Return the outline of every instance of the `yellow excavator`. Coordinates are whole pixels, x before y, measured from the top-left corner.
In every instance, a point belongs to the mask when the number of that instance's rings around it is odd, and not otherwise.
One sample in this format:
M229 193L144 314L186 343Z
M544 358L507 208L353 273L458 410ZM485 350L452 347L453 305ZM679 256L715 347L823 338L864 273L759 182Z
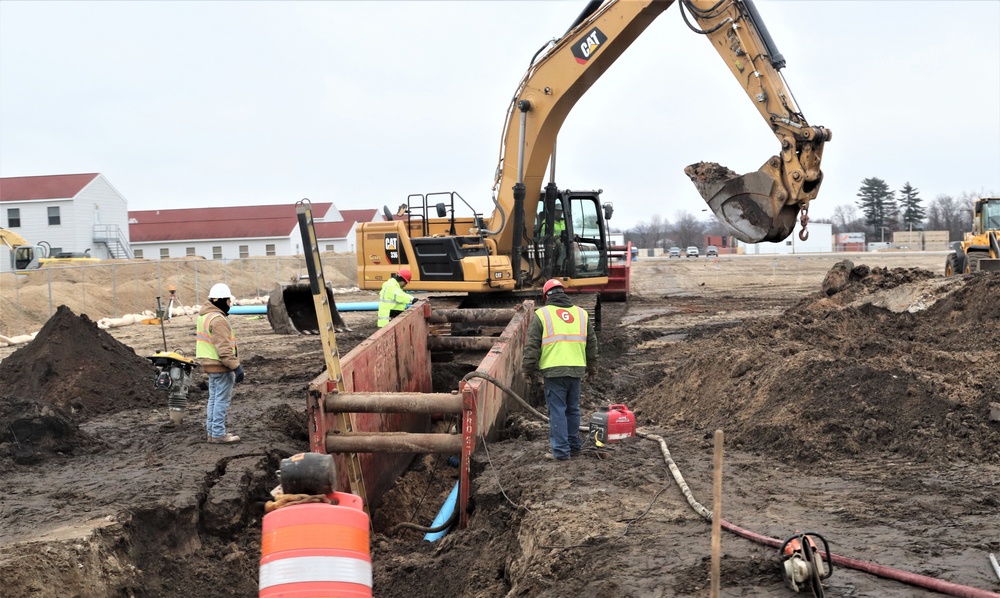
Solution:
M17 233L8 229L0 228L0 245L9 248L10 254L11 270L18 271L40 268L42 259L47 258L49 253L47 244L33 245L27 241L24 237Z
M614 209L600 200L601 191L571 191L558 188L554 179L557 133L575 103L648 26L654 19L674 4L673 0L595 0L589 3L563 36L539 49L521 80L508 109L493 190L494 213L487 220L455 192L410 195L403 216L384 210L387 221L361 224L357 230L358 286L375 291L404 265L413 273L406 289L466 293L466 307L486 303L499 292L537 296L544 281L556 276L568 287L607 285L607 221ZM752 0L678 0L679 9L688 27L710 41L779 141L781 152L765 161L760 170L742 176L714 163L696 163L684 169L714 213L742 242L781 241L791 234L798 218L805 239L809 202L816 197L823 179L820 162L825 142L831 139L831 130L808 124L779 71L785 65ZM550 176L543 189L545 170Z
M21 235L8 229L0 228L0 245L8 248L10 252L10 260L12 271L19 272L36 269L49 265L84 262L88 263L103 261L98 258L90 257L89 252L81 253L62 252L51 255L49 244L43 241L36 245L31 244Z
M945 275L950 276L983 271L1000 272L1000 198L979 198L973 203L973 230L965 235L963 240L952 243L953 252L946 257Z

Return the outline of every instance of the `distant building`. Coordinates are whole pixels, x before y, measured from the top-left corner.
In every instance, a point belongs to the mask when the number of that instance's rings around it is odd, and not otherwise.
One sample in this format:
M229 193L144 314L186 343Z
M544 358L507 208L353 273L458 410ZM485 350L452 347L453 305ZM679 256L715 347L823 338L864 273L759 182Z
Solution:
M826 223L809 223L807 228L809 236L805 242L799 238L800 224L796 223L795 227L790 235L784 240L777 243L765 242L750 244L741 242L739 246L743 248L743 253L750 255L764 255L818 253L826 253L833 252L833 245L832 224Z
M100 173L90 173L0 178L0 213L2 217L2 227L17 233L33 245L48 244L52 255L65 252L83 253L89 250L91 257L103 259L132 257L129 240L127 200ZM10 271L9 249L4 246L0 251L0 271Z
M294 204L243 206L135 211L129 212L129 230L136 258L163 259L185 257L201 257L207 259L231 259L273 256L293 256L303 253L301 236ZM312 212L315 220L317 239L321 251L350 252L354 250L357 221L380 221L384 219L376 209L338 211L331 203L312 203Z

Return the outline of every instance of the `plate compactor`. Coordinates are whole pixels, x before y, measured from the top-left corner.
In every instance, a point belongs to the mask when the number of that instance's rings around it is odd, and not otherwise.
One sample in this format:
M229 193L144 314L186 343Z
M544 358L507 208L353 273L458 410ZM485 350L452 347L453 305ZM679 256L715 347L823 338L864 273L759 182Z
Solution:
M192 373L197 364L194 360L186 357L178 352L169 352L161 351L147 357L156 368L157 374L153 384L155 388L169 391L168 400L168 408L170 420L169 425L177 425L181 424L186 408Z

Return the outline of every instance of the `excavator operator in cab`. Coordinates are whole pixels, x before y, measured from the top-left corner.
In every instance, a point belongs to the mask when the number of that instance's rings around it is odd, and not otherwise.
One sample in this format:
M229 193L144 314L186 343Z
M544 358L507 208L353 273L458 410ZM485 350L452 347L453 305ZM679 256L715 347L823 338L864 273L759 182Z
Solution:
M402 268L394 274L382 285L379 296L379 301L377 327L381 328L387 325L391 319L403 312L407 306L416 301L416 298L402 290L411 280L411 271L407 268Z

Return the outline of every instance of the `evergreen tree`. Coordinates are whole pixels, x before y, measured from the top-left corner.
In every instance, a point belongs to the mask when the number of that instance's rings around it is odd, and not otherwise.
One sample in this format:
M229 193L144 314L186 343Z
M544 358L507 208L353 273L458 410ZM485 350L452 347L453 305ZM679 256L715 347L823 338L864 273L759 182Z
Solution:
M900 192L900 202L902 209L902 228L911 230L914 229L920 229L926 215L925 211L921 204L922 200L918 197L918 190L906 182Z
M857 195L859 198L858 205L865 217L865 224L871 227L874 234L883 234L882 227L890 227L895 223L895 219L898 214L898 210L893 193L883 179L873 177L864 179Z

